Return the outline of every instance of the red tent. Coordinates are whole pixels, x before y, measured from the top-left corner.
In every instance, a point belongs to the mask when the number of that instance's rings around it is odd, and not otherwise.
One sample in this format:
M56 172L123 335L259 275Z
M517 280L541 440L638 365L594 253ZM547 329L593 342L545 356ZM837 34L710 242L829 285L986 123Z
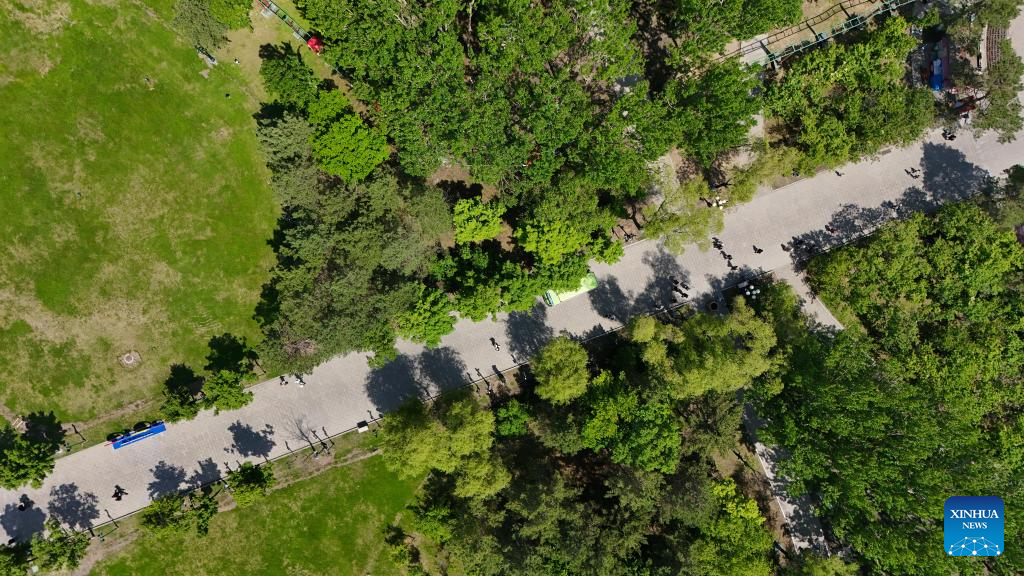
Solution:
M323 49L323 45L320 39L315 36L311 36L307 42L307 46L315 53L319 54Z

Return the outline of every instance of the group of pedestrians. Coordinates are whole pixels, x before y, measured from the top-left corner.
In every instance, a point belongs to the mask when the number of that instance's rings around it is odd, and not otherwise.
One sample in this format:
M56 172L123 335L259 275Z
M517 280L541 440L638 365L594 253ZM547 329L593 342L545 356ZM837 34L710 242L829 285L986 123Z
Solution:
M669 277L672 284L672 291L679 294L683 301L689 300L689 294L684 290L689 290L690 286L686 283L672 276ZM673 302L676 302L675 296L673 296Z
M720 210L724 210L724 207L728 201L728 199L724 199L719 195L716 194L714 200L702 197L700 199L709 207L716 207L720 209Z
M304 388L305 384L304 380L301 374L294 374L293 376L299 388ZM281 375L279 378L279 385L284 386L289 384L288 377L285 375Z
M724 245L720 239L716 237L712 237L712 244L726 261L727 265L731 271L735 271L739 269L739 267L733 263L733 256L724 250ZM758 248L754 245L755 253L760 253Z

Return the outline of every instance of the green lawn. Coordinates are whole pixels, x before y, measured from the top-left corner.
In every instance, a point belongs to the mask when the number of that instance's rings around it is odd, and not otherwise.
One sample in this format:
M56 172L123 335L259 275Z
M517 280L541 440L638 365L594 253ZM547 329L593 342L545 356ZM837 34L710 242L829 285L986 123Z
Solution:
M198 74L205 66L169 27L171 2L42 1L10 3L0 15L0 263L0 401L17 413L52 409L64 420L84 420L155 395L173 362L202 368L209 337L227 332L255 338L259 331L251 317L273 256L266 241L272 235L277 211L253 133L254 89L230 60L213 69L208 80ZM116 361L128 349L141 352L142 364L129 372Z
M386 470L380 457L376 456L352 465L339 467L272 493L263 501L248 508L222 513L215 518L205 539L194 536L174 536L162 540L144 536L123 553L101 563L91 573L97 576L157 575L220 576L233 574L278 576L285 575L315 576L319 575L384 576L401 574L385 554L382 531L411 500L418 482L400 480Z

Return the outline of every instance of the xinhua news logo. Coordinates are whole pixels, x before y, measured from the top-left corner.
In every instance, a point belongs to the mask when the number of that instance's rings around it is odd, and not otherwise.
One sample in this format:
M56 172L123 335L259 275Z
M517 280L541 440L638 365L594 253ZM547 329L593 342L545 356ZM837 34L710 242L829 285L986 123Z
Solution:
M944 541L946 555L955 556L1000 556L1004 549L1004 504L1001 498L992 496L954 496L945 500Z

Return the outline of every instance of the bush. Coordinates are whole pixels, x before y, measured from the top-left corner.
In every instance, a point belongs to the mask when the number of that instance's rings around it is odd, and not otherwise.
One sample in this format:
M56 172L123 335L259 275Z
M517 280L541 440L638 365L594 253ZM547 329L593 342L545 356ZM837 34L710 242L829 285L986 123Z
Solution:
M205 0L179 0L175 6L175 14L172 25L193 44L209 52L214 50L221 46L225 40L224 35L228 29L226 25L215 17Z
M241 467L228 473L227 479L233 499L241 507L246 507L263 498L275 482L272 466L269 462L259 466L254 465L250 462L244 462Z
M499 435L506 436L521 436L528 433L527 424L531 417L525 405L514 398L497 410L497 423L496 430Z

